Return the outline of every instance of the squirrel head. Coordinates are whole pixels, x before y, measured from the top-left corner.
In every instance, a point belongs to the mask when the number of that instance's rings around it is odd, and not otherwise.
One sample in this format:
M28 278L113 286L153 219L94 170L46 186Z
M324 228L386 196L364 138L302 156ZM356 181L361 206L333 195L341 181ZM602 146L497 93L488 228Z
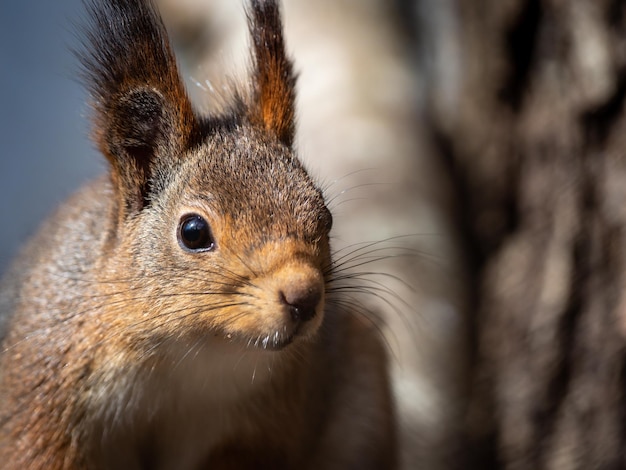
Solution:
M122 298L109 306L109 314L131 334L152 344L165 338L204 335L222 336L267 349L280 349L296 338L312 336L322 323L325 283L330 265L328 233L333 222L322 195L297 158L293 150L295 81L292 65L285 52L279 8L274 0L251 0L248 14L254 60L249 89L234 97L231 109L218 116L201 116L193 109L180 76L163 24L149 0L93 1L88 7L93 21L86 33L86 52L81 57L86 83L91 94L94 113L94 139L109 163L113 199L109 239L111 254L102 275L108 281L126 283L126 291L114 294Z

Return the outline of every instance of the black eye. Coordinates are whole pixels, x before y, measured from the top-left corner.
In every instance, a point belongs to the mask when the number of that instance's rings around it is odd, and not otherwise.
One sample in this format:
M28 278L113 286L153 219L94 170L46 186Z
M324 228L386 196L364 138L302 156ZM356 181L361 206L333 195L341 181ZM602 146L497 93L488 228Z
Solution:
M212 250L215 246L215 243L208 222L202 217L196 214L182 216L179 228L178 236L180 245L184 248L191 251L199 252Z

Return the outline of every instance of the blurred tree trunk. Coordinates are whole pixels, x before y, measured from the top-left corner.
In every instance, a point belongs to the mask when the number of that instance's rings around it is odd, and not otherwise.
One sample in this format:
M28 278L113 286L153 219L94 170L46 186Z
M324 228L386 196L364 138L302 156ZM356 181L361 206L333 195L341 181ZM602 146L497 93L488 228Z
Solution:
M460 468L555 469L626 468L626 114L623 109L626 92L626 2L619 0L460 0L455 3L456 32L459 57L458 96L453 106L441 102L442 92L433 81L430 106L435 140L454 180L460 205L458 218L474 275L474 367L466 430L470 453Z

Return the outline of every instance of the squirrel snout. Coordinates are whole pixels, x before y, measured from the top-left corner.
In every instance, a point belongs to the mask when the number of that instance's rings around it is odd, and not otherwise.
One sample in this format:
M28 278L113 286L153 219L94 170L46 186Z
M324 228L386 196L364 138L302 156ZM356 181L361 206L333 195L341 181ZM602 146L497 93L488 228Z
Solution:
M320 271L307 263L290 263L275 271L270 277L270 284L268 292L273 291L275 296L282 308L284 317L294 325L309 323L314 319L320 320L321 307L323 302L325 285L323 277Z
M319 282L308 282L297 282L283 287L280 292L280 300L286 305L289 310L291 317L294 322L306 322L315 317L319 305L322 299L322 287Z

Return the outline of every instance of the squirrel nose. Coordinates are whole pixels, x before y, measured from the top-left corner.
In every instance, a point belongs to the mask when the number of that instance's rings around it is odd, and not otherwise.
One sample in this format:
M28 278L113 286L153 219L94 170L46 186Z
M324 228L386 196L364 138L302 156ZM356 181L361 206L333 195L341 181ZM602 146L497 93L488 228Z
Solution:
M310 320L315 317L317 308L320 303L322 296L322 287L317 283L308 283L303 285L291 285L281 290L281 301L288 307L291 317L294 322L305 322Z

